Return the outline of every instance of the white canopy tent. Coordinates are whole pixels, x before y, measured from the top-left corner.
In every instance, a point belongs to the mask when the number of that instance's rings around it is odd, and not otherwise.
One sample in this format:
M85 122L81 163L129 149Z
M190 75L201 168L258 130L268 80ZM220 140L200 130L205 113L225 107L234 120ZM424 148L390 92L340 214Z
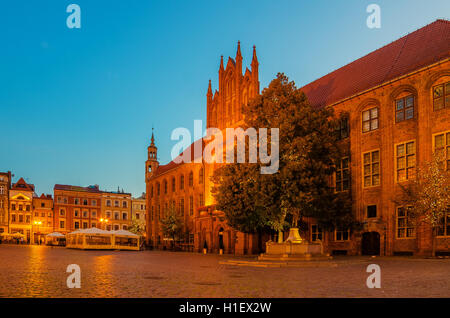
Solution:
M79 229L68 234L67 235L67 242L66 247L70 248L87 249L116 249L139 250L140 246L140 236L126 230L108 231L93 227L88 229Z

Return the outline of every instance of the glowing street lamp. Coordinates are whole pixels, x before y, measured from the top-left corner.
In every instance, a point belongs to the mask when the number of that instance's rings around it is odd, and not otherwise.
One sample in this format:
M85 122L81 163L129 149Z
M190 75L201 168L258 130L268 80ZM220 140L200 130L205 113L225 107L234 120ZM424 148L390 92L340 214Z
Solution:
M106 228L106 223L110 222L109 221L108 219L104 218L100 218L100 220L99 220L101 224L105 224L105 230Z

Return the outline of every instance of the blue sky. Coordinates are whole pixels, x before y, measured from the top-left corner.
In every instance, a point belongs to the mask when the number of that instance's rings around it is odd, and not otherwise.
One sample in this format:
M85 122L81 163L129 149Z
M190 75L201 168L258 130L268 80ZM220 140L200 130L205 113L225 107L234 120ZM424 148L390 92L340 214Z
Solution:
M206 91L209 78L216 89L220 55L235 57L237 41L240 40L245 66L251 63L252 45L256 45L259 62L261 88L265 88L278 72L284 72L300 87L382 46L439 18L450 19L450 0L416 1L411 0L379 1L348 0L344 1L234 0L221 1L79 0L51 0L29 1L18 0L3 3L0 12L0 33L2 41L0 52L0 171L12 171L16 181L20 176L35 184L38 193L52 193L54 183L81 185L99 184L102 189L115 190L119 187L135 195L145 191L144 164L153 124L161 163L170 162L170 151L175 142L170 140L171 131L178 126L193 129L194 119L206 119ZM71 2L81 6L81 29L69 29L66 25L66 8ZM366 8L371 2L381 6L381 29L368 29Z

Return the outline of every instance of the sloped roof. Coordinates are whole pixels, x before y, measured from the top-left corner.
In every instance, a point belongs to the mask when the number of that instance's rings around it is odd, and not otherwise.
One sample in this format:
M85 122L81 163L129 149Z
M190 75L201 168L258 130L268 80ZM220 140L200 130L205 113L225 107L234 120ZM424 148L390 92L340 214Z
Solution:
M21 178L12 186L12 190L21 190L34 191L35 188L33 184L29 184L22 178Z
M307 96L312 106L319 107L330 105L348 97L424 67L450 57L450 21L439 19L434 22L356 60L302 87L303 91Z
M74 191L81 192L85 192L100 193L104 191L100 191L98 187L94 186L84 187L79 186L67 185L55 184L54 189L57 190Z
M194 142L187 148L175 159L165 165L160 165L156 170L153 175L153 178L158 176L183 164L183 162L177 163L176 161L183 156L185 156L190 153L191 162L194 162L195 158L196 158L194 149L196 144L197 146L200 142L201 144L201 148L202 152L200 155L202 157L205 144L203 138L201 138Z

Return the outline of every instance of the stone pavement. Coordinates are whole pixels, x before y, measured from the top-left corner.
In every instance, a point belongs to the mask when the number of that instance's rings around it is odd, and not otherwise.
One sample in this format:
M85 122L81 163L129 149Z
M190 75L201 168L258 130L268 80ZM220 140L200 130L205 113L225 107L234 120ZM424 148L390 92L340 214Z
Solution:
M337 266L327 266L283 267L267 268L243 266L232 266L220 263L230 260L255 260L257 257L236 257L228 255L205 255L193 253L148 251L86 251L44 246L18 246L1 244L0 249L0 297L207 297L339 297L450 297L450 259L423 259L403 257L339 257L332 260ZM69 274L65 270L69 264L78 264L81 268L81 289L69 289L66 285L66 280ZM381 268L381 289L370 289L366 287L366 280L370 273L366 273L366 269L369 264L378 264Z

